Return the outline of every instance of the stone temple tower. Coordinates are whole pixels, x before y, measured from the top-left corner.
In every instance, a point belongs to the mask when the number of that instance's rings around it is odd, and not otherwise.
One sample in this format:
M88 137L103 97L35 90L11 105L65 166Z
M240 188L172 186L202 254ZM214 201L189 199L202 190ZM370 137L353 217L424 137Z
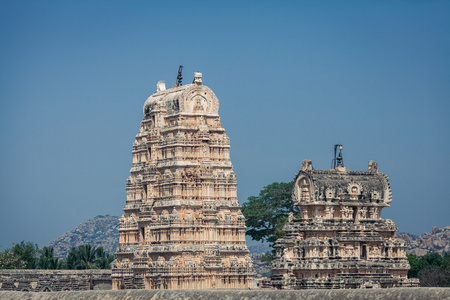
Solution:
M392 220L381 219L381 210L389 205L392 200L392 194L387 175L378 172L377 163L370 161L367 171L349 171L342 165L342 157L338 157L338 164L331 170L315 170L309 160L303 161L301 170L294 177L293 201L300 209L300 217L294 217L291 213L288 223L284 226L285 236L277 240L274 246L277 253L272 266L273 276L270 283L273 287L280 289L355 288L377 288L418 286L417 279L407 279L409 265L406 255L406 244L403 240L394 238L394 234L398 229Z
M223 288L246 288L254 286L254 276L252 262L245 241L245 222L237 198L237 181L230 159L230 142L221 124L218 112L219 102L212 90L202 84L202 73L195 73L193 84L181 85L181 80L174 88L166 89L164 81L157 82L157 91L146 100L143 108L144 118L133 145L133 162L126 185L127 198L119 228L120 238L117 256L112 268L113 289L200 289Z

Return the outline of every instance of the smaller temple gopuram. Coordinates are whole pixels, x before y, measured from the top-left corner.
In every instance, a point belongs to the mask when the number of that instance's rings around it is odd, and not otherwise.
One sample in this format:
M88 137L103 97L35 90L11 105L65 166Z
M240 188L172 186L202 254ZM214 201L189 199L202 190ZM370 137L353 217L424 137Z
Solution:
M284 227L285 236L277 240L274 246L276 250L276 257L272 264L273 275L270 282L270 286L279 289L368 288L406 287L418 286L418 279L407 279L407 273L410 267L406 255L406 244L403 240L394 238L394 234L398 229L392 220L380 218L382 209L388 207L392 200L392 193L389 183L389 179L385 174L378 172L378 164L370 160L367 171L350 171L344 167L342 157L342 145L335 145L335 153L334 166L329 170L314 170L311 160L304 160L301 168L294 178L293 197L294 204L300 208L300 217L289 216L289 220ZM336 149L340 151L336 157Z

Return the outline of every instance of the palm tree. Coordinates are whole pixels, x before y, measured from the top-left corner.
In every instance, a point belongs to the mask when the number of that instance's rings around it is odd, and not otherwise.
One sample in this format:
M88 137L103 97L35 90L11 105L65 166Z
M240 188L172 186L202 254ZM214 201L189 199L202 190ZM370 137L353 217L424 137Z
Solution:
M108 254L104 251L103 247L96 247L89 244L77 246L79 248L72 247L68 254L66 262L65 260L65 265L67 269L90 269L94 268L105 269L109 269L111 262L115 260L116 258L115 254Z
M79 259L78 261L77 268L83 269L85 268L89 269L92 268L96 268L96 267L94 263L96 259L97 250L95 246L94 247L89 244L85 245L80 245L77 250Z
M39 251L41 255L37 263L37 268L42 269L57 269L61 267L62 263L58 260L59 259L54 257L53 252L54 254L54 249L51 247L44 247Z
M79 256L78 249L74 247L72 247L68 253L67 259L66 262L66 268L69 269L76 269L79 263Z
M110 263L116 258L115 254L109 253L110 254L106 254L106 253L102 247L98 247L100 248L97 248L97 257L95 263L96 266L101 269L110 269Z

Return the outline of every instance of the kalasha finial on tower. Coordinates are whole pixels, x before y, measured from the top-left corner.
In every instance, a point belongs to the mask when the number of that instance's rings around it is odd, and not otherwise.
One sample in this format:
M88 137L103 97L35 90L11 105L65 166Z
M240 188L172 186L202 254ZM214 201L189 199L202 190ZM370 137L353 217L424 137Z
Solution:
M182 79L183 79L182 75L182 71L183 67L181 64L179 67L177 79L176 84L177 87L182 86Z
M192 83L198 85L202 85L202 73L198 72L195 72L194 75L194 79Z
M336 168L338 166L342 167L344 166L343 159L342 151L343 147L341 144L335 144L334 147L334 157L332 161L332 169ZM336 151L339 150L339 153Z

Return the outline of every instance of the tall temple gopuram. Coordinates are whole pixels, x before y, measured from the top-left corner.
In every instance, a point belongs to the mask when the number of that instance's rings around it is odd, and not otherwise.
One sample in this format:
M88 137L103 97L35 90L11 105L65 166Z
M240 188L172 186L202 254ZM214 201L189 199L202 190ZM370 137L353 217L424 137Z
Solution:
M237 198L237 181L230 159L230 142L220 122L219 102L212 90L202 84L202 73L195 73L193 84L181 85L181 72L179 72L178 85L166 90L165 82L158 82L157 91L146 100L143 108L144 118L133 145L133 162L126 185L127 198L119 228L120 238L117 256L112 268L113 289L200 289L223 288L248 288L254 285L253 266L245 240L245 222Z
M294 178L293 201L300 209L300 217L294 217L291 213L288 223L284 226L285 236L277 240L274 246L276 250L276 257L272 264L273 277L270 282L271 287L282 289L360 288L374 288L418 286L418 279L407 279L407 273L410 267L406 255L406 244L403 240L394 238L394 234L398 229L392 220L380 218L382 209L388 207L392 200L392 194L387 175L378 172L378 164L370 160L367 171L350 171L343 166L341 153L334 168L329 170L315 170L310 160L304 160L301 168Z

